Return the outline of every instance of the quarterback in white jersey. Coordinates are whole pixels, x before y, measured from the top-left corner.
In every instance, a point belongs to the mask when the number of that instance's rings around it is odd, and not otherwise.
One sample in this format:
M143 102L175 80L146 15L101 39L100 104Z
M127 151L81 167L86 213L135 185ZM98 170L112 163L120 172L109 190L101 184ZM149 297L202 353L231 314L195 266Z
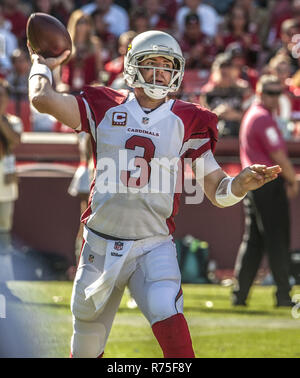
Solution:
M71 306L73 317L73 334L71 342L71 356L76 357L102 357L113 321L126 286L150 324L165 358L195 357L189 330L183 312L183 296L181 288L181 279L172 234L175 228L174 217L178 210L180 190L177 185L180 180L180 164L185 158L189 162L206 195L214 205L221 207L230 206L241 200L249 190L253 190L276 178L282 169L278 166L270 167L255 165L244 169L235 178L227 176L215 161L213 154L217 138L217 116L196 104L168 99L167 94L179 90L184 72L184 59L177 41L167 33L156 31L148 31L135 37L129 47L124 63L124 76L128 85L134 89L133 94L126 91L117 91L101 86L86 87L79 96L57 93L51 86L51 71L62 63L70 52L66 52L59 57L44 59L30 51L33 64L29 78L29 95L31 102L39 111L51 114L61 122L80 132L85 131L91 135L96 170L91 190L88 208L81 218L85 226L83 246L72 293ZM201 172L202 181L198 173L199 166Z

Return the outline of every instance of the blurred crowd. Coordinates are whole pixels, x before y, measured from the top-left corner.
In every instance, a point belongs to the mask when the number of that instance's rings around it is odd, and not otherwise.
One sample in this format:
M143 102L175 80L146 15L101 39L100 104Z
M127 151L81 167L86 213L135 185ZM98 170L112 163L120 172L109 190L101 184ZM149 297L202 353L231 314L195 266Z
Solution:
M256 83L262 74L270 73L278 77L282 85L276 116L285 139L290 140L300 138L300 0L114 0L0 0L0 76L10 83L10 100L8 108L9 113L19 116L23 120L24 131L67 131L67 129L50 116L38 113L30 107L28 100L28 76L31 65L26 46L26 22L32 12L41 12L53 15L66 25L73 41L72 57L58 72L54 72L56 91L77 93L87 84L107 85L116 89L127 88L122 76L123 68L123 59L130 41L139 33L153 29L170 32L179 42L186 60L186 72L181 89L175 96L184 100L199 103L215 112L219 118L219 131L221 137L238 137L241 118L255 98Z

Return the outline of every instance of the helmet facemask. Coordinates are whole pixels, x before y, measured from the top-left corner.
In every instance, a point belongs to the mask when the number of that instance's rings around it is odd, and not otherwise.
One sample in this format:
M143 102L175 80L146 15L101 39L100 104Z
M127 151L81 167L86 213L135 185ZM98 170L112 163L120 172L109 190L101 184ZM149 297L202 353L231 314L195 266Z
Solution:
M172 53L172 56L165 51L155 51L155 55L152 51L144 51L137 54L133 55L128 59L125 70L124 75L128 85L134 88L138 88L140 87L144 89L145 94L154 99L163 99L170 92L176 92L179 88L183 77L184 67L184 58L177 54ZM140 65L141 62L150 57L159 57L163 57L169 60L173 63L173 68L169 68L153 66L148 66ZM155 84L157 70L171 71L171 78L169 84L165 86ZM140 71L141 68L144 68L153 70L153 83L146 83Z

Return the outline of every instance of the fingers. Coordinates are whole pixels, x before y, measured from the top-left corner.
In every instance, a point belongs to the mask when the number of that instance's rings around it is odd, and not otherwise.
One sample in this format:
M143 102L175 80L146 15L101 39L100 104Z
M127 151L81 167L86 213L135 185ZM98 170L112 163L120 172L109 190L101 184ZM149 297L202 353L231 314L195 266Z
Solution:
M264 172L263 168L254 168L254 170L252 165L247 172L248 177L252 179L252 178L258 181L263 181L264 177Z
M57 67L61 65L69 56L71 52L70 50L66 50L59 56L54 58L54 57L49 58L45 59L45 64L52 70L53 70Z
M29 41L27 41L27 47L30 55L31 61L32 63L36 61L40 63L46 64L46 65L52 70L66 61L69 56L70 56L71 52L70 50L65 50L61 55L57 57L53 57L45 59L43 56L36 54L30 45Z
M40 63L44 63L45 59L40 55L37 54L32 48L28 40L27 41L27 46L29 53L31 61L33 64L36 61Z
M267 168L267 167L268 166L259 164L256 164L252 165L248 168L252 169L250 170L261 171Z
M263 179L268 180L268 179L272 180L278 177L278 175L282 170L280 166L278 165L268 167L265 165L260 165L256 164L249 167L252 172L257 173L252 177L259 179L257 180Z
M29 41L27 39L27 47L30 54L31 56L34 52L31 46L30 45Z
M253 164L255 165L250 166L249 168L254 171L263 173L267 172L269 173L273 172L280 173L282 169L281 168L279 165L275 165L275 166L268 167L265 165Z
M273 174L274 173L279 174L282 170L280 166L278 165L274 165L276 166L267 167L265 171L267 173Z
M267 183L276 179L278 176L277 174L272 174L274 175L266 176L264 178L264 183Z
M69 56L71 52L70 50L65 50L60 56L56 58L57 60L57 62L59 65L63 63Z
M246 185L256 182L255 186L259 187L271 181L272 181L278 177L278 168L274 169L267 169L267 167L266 166L262 167L263 166L256 167L250 166L252 167L248 167L249 169L245 171L246 175L245 177L245 181Z
M27 39L27 46L29 53L32 64L35 58L36 59L35 55L36 55L35 53L30 45L29 41Z

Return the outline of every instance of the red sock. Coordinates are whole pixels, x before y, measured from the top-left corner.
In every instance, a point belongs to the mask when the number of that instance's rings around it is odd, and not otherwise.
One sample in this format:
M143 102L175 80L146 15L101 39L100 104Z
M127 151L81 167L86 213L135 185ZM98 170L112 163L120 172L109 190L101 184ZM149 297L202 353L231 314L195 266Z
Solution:
M188 326L184 317L183 314L179 313L175 315L162 321L156 322L152 327L153 332L160 345L163 352L164 358L195 358Z

